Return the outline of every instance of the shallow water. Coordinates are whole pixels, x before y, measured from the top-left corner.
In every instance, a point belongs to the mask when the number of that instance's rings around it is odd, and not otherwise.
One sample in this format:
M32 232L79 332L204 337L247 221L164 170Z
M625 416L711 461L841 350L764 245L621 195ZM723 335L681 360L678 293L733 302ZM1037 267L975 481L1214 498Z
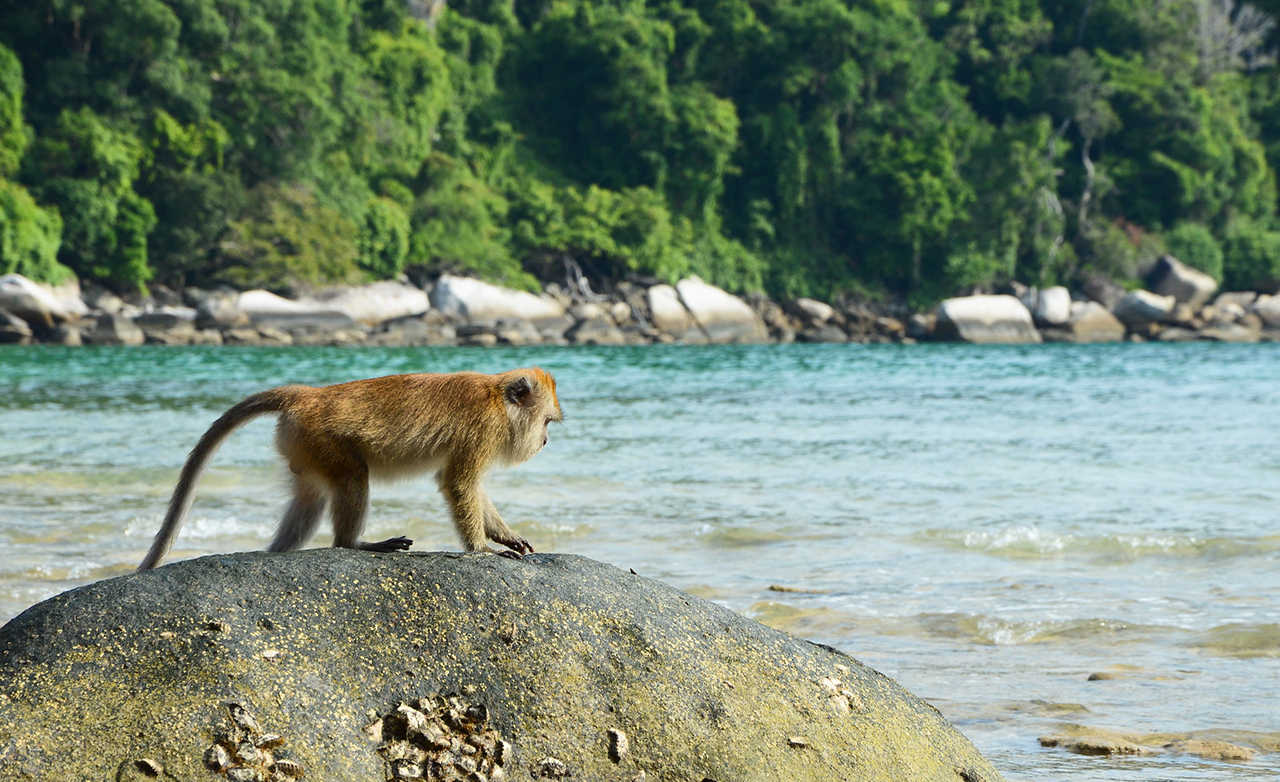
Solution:
M1222 763L1176 754L1107 759L1042 748L1036 740L1066 722L1138 733L1214 732L1213 737L1275 744L1280 735L1280 627L1280 345L1154 344L1034 347L793 345L779 346L476 349L0 348L0 621L68 587L131 571L150 543L185 455L215 416L247 393L287 382L319 384L404 371L500 370L536 362L556 374L566 417L544 454L489 479L490 493L508 521L540 550L580 553L652 576L799 635L839 647L896 679L943 711L1012 780L1262 780L1280 773L1280 752L1262 753L1248 763ZM264 547L283 502L284 472L271 451L271 422L260 419L231 437L213 460L170 559ZM374 486L368 538L408 534L419 548L458 548L431 479Z

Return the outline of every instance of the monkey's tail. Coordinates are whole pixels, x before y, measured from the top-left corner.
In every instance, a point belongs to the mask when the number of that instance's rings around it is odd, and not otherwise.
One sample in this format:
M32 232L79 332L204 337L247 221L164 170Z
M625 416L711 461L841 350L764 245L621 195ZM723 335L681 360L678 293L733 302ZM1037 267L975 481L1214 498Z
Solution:
M251 395L228 410L212 424L196 444L183 467L177 484L170 500L165 518L146 556L139 567L139 571L153 569L168 550L192 502L195 483L208 461L224 439L235 429L250 420L264 414L279 412L293 395L289 387L282 387Z

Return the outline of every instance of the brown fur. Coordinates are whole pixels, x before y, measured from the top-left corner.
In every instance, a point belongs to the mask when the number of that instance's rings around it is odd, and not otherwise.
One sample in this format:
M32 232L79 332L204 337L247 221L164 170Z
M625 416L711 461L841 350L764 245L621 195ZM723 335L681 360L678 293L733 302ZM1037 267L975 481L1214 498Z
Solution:
M261 414L278 413L276 445L293 474L293 496L269 550L282 551L298 547L311 535L326 504L330 505L336 546L381 551L407 549L412 541L401 537L370 544L359 540L367 510L369 477L393 477L434 471L466 551L488 551L487 538L511 549L503 554L518 556L533 550L528 541L512 533L480 486L483 474L492 463L516 464L534 456L547 442L547 424L563 419L552 375L537 367L491 375L475 373L394 375L322 387L284 386L251 395L223 414L199 440L184 466L160 531L139 570L153 568L167 551L190 504L197 477L217 447L236 427Z

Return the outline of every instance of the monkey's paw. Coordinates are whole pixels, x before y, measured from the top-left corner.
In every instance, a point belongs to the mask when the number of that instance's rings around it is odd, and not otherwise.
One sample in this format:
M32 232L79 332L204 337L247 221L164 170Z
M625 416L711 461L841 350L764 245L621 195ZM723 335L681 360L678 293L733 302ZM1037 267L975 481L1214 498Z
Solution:
M377 552L388 552L408 550L412 546L413 540L403 536L399 536L374 543L367 543L362 546L364 549Z

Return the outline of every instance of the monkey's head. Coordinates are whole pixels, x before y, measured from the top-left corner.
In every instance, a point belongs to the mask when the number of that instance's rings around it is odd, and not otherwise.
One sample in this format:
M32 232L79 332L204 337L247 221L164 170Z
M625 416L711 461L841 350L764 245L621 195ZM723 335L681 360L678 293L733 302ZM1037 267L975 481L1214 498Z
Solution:
M503 397L511 427L512 439L508 462L517 463L529 459L547 444L549 423L563 421L554 378L542 368L534 367L506 373L503 378Z

